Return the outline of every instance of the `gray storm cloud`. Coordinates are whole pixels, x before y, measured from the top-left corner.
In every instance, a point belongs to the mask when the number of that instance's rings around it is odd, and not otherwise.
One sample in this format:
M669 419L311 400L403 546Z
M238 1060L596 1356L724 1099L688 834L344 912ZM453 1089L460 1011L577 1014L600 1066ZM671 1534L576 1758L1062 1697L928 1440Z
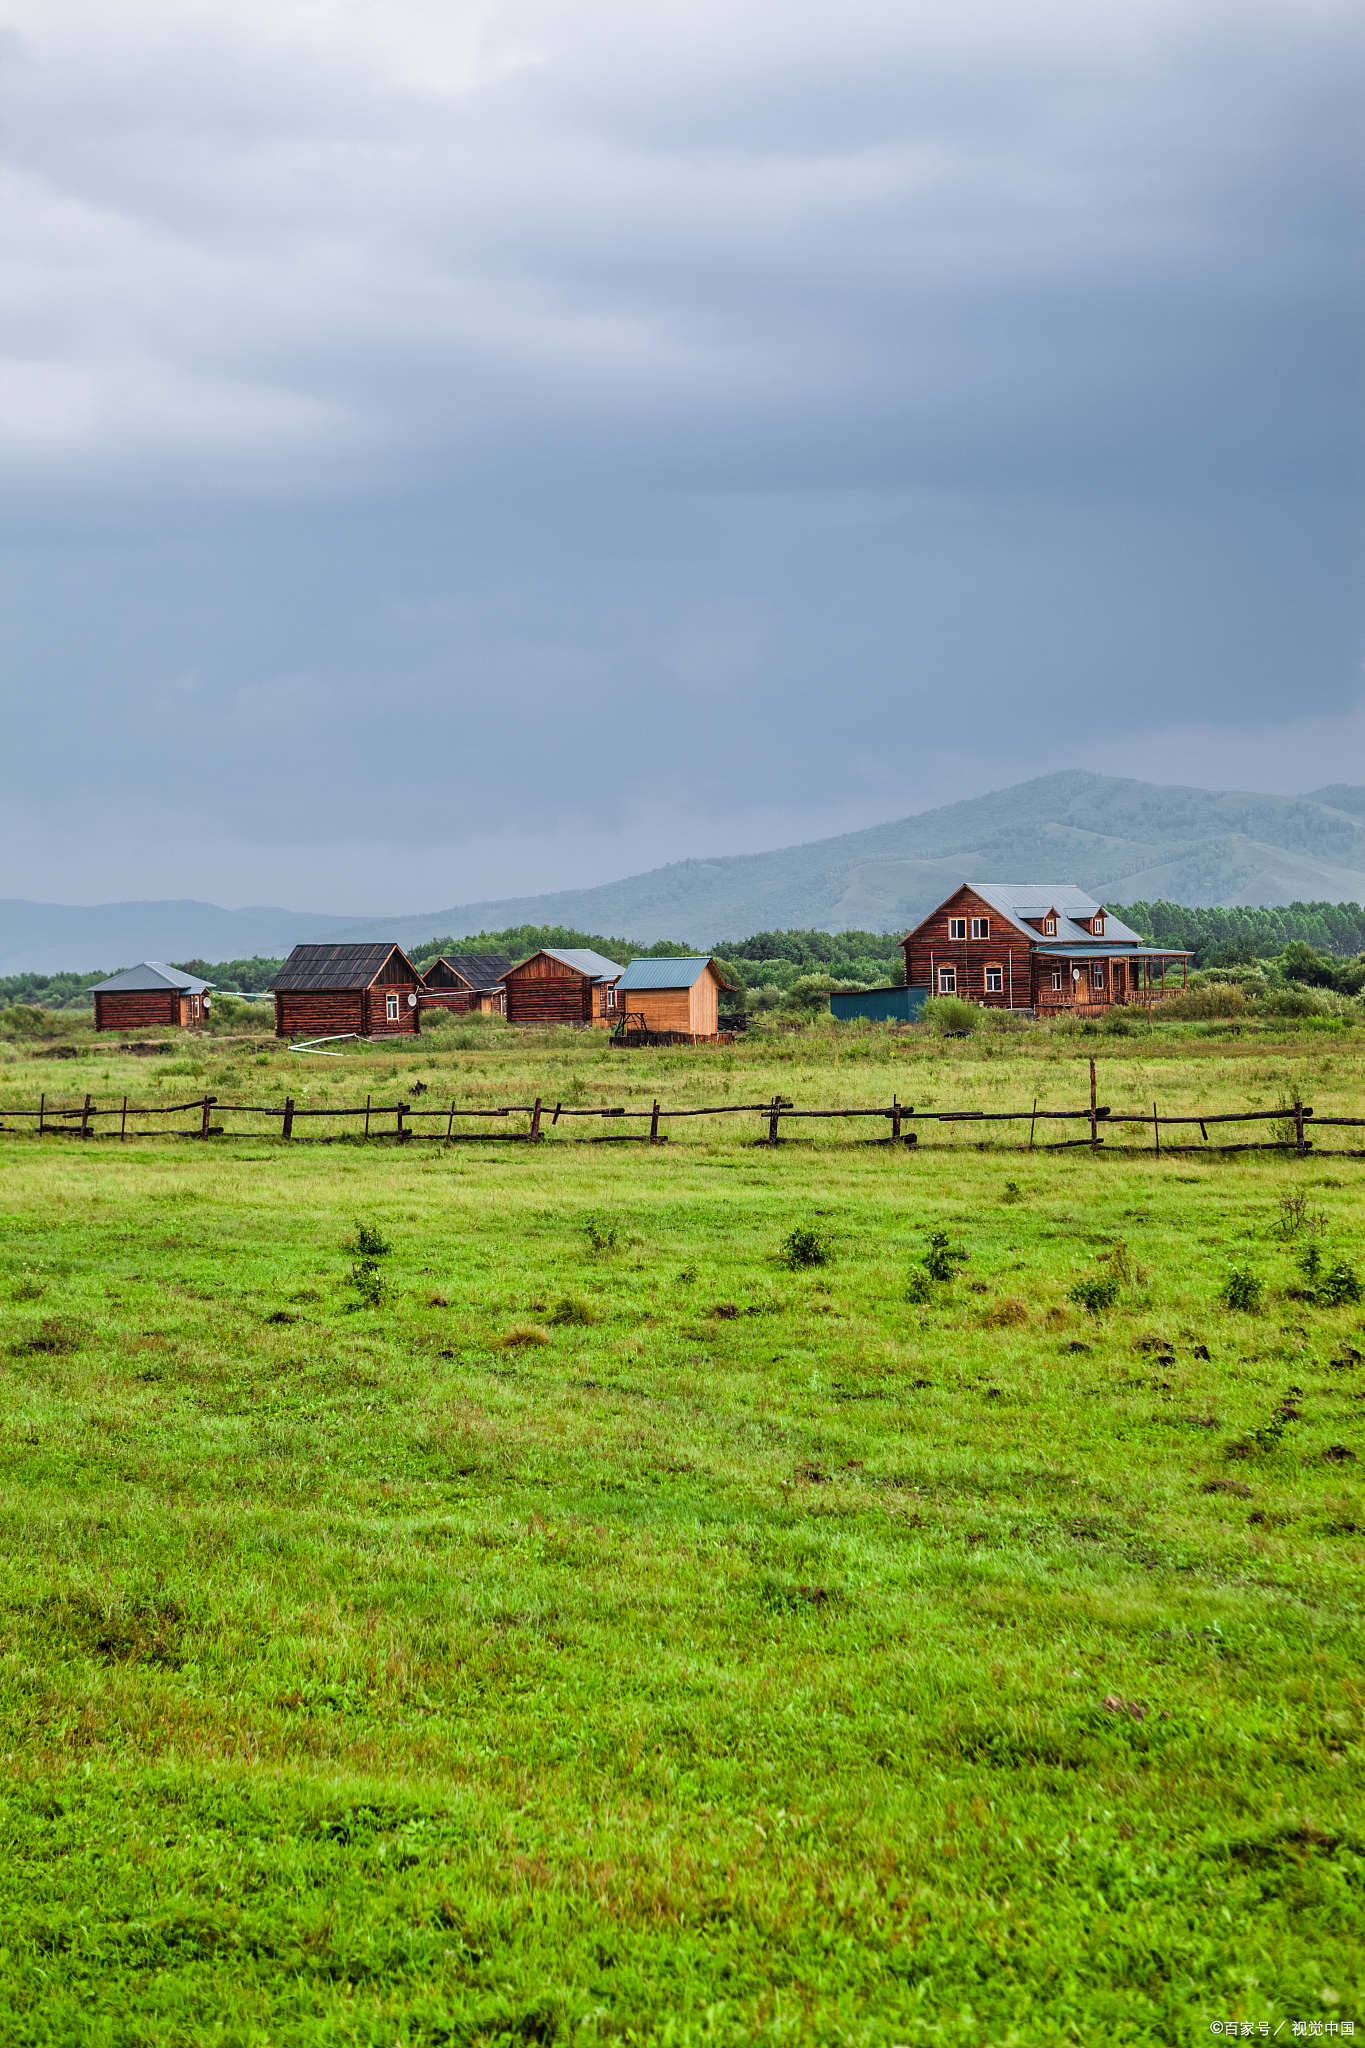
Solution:
M1182 732L1173 778L1286 787L1348 776L1359 727L1358 146L1361 16L1338 5L606 5L96 5L20 0L0 46L4 85L6 804L13 817L3 894L189 894L366 910L594 880L670 857L815 836L1070 763L1149 774ZM193 788L203 829L169 849L155 806ZM511 789L535 792L512 829Z

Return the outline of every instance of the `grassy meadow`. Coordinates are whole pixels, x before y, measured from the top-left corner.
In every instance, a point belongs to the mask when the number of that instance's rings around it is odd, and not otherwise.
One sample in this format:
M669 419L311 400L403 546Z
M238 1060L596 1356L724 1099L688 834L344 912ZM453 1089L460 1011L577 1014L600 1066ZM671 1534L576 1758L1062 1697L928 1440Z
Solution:
M1025 1131L922 1125L915 1148L870 1142L880 1124L807 1123L770 1150L757 1116L678 1121L664 1146L614 1142L610 1123L561 1119L542 1144L294 1144L230 1117L212 1141L0 1136L0 2039L18 2044L535 2043L1174 2044L1233 2026L1365 2025L1362 1592L1365 1308L1321 1276L1365 1265L1365 1159L1152 1151L1150 1132L1030 1156ZM1311 1102L1319 1113L1365 1114L1365 1034L1168 1028L1113 1041L1039 1030L970 1039L814 1028L713 1052L611 1051L598 1036L467 1026L310 1060L261 1039L30 1042L1 1049L0 1102L296 1101L677 1106L789 1096L800 1106L1081 1107L1095 1054L1101 1104L1175 1113Z

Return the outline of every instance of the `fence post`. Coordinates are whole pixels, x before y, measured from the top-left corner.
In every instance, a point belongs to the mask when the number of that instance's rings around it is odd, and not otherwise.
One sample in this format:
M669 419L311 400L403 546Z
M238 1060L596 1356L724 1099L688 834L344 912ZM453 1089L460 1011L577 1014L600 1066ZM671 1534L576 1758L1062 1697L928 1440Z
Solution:
M410 1133L405 1133L403 1121L404 1115L409 1106L401 1103L396 1106L396 1132L397 1140L400 1145Z
M1035 1097L1033 1101L1033 1107L1030 1124L1029 1150L1034 1149L1034 1134L1036 1122L1037 1098Z
M290 1140L292 1136L292 1128L294 1112L294 1099L288 1095L285 1101L282 1130L282 1140Z
M775 1095L770 1109L768 1142L774 1146L779 1142L778 1135L781 1100L780 1095Z
M1155 1148L1155 1157L1160 1158L1160 1133L1156 1099L1153 1103L1153 1117Z
M1303 1106L1301 1102L1295 1104L1296 1151L1299 1156L1303 1156L1305 1152L1304 1125L1304 1113Z
M539 1142L541 1137L540 1126L542 1099L538 1096L535 1100L529 1136L530 1142Z
M893 1102L891 1115L892 1125L891 1137L893 1142L898 1142L901 1135L901 1112L898 1098L893 1097Z
M450 1140L453 1128L453 1119L455 1111L455 1102L452 1100L448 1121L447 1130L447 1143Z
M207 1095L203 1098L202 1109L202 1115L200 1136L206 1141L210 1133L210 1108L216 1103L217 1097Z
M1097 1144L1097 1104L1096 1063L1094 1057L1090 1058L1090 1106L1091 1140L1092 1147Z
M126 1129L127 1097L125 1093L122 1101L122 1105L120 1129L120 1141L123 1142Z
M649 1140L651 1144L658 1144L658 1127L660 1106L657 1097L653 1101L651 1118L650 1135Z
M38 1135L43 1135L45 1127L45 1091L40 1096L40 1107L38 1125Z
M89 1115L92 1096L88 1092L84 1099L80 1134L83 1139L89 1135Z
M365 1113L364 1136L367 1140L369 1132L370 1113L371 1105L371 1096L367 1094Z

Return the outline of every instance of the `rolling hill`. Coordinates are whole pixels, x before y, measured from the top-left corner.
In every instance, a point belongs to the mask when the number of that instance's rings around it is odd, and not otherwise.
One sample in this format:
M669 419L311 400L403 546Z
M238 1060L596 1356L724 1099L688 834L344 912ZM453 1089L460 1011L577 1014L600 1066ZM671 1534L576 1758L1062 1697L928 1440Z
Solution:
M0 973L117 966L138 958L228 958L282 952L298 940L395 937L403 944L532 922L627 934L645 943L666 936L705 946L774 927L890 928L916 922L961 879L1056 879L1073 881L1104 898L1125 902L1162 897L1190 904L1277 904L1300 900L1365 900L1365 788L1336 784L1296 798L1155 784L1066 770L988 795L864 830L759 854L691 859L598 887L470 903L374 920L252 907L237 912L191 902L66 906L0 901Z

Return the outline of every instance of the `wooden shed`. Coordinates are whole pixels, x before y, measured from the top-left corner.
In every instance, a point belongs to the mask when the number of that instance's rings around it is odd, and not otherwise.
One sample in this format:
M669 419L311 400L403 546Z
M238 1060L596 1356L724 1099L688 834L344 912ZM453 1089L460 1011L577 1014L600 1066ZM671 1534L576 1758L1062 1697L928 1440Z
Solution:
M212 983L162 962L144 961L93 986L96 1031L159 1028L200 1029L210 1008Z
M365 944L316 944L296 946L271 984L275 1005L277 1037L317 1039L322 1037L354 1035L362 1038L413 1035L420 1031L419 993L422 979L398 946L390 941Z
M425 970L419 995L421 1008L442 1008L457 1014L474 1012L506 1016L506 994L502 978L514 964L510 956L494 954L441 956Z
M623 968L588 948L557 949L543 948L502 975L507 1001L506 1015L510 1023L589 1025L609 1028L616 1018L615 989Z
M707 1039L715 1038L719 1030L719 998L721 990L732 991L711 957L694 956L679 958L637 958L630 963L615 987L615 1009L647 1032Z

